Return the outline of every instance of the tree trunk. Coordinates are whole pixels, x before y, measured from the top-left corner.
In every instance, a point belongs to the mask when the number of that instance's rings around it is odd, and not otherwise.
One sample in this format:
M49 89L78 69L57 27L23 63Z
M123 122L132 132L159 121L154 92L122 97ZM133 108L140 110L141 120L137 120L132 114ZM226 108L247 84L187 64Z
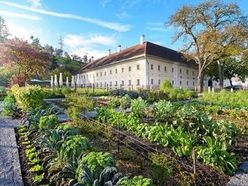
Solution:
M204 73L201 71L198 72L197 83L197 89L199 93L203 92L204 80Z
M218 63L219 78L220 84L219 82L220 89L223 89L224 83L224 65L222 64L218 61L217 63Z
M230 85L232 88L233 86L231 78L229 79Z

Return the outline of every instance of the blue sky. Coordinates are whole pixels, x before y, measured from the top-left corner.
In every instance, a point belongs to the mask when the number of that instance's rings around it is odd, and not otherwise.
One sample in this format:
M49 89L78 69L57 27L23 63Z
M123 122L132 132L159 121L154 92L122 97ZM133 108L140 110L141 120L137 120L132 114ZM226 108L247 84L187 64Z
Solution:
M106 55L109 48L112 52L116 51L117 45L121 44L123 48L129 47L138 43L141 34L145 34L145 39L152 42L171 48L178 50L182 47L182 43L172 43L172 38L175 32L175 28L167 27L164 24L175 11L183 5L196 4L203 1L197 0L108 0L0 0L0 14L6 21L6 23L12 35L27 39L32 35L39 38L42 44L50 44L57 48L59 38L62 37L64 41L64 48L71 54L94 56L96 58ZM247 0L225 0L225 2L237 2L245 15L248 15L248 5Z

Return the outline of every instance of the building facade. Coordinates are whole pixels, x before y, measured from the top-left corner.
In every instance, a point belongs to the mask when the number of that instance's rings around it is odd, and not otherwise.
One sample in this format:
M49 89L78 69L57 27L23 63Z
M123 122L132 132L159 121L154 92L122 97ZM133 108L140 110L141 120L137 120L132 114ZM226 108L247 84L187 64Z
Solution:
M143 89L152 88L157 89L163 80L169 80L174 87L181 88L195 89L197 81L197 66L192 62L186 61L181 53L165 47L149 42L144 42L144 38L142 36L141 38L140 44L134 46L123 50L122 51L119 45L118 51L112 54L110 52L109 55L86 64L81 70L81 75L82 83L84 87L93 86L93 85L97 88L102 88L117 89L121 88L126 89L134 89L143 88Z

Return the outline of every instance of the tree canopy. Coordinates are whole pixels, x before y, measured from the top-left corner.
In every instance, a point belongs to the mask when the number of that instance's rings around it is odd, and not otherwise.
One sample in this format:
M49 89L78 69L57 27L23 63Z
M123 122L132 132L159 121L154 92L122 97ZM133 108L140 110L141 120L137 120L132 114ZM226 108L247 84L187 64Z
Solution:
M198 64L198 75L197 79L198 87L198 91L202 92L203 88L204 73L206 69L211 63L215 63L220 60L227 57L240 55L247 47L248 33L248 20L242 13L239 7L235 3L227 4L217 0L209 0L207 1L195 6L184 6L178 10L175 14L170 17L169 24L180 29L174 38L174 42L183 39L185 44L182 50L187 59L192 59Z

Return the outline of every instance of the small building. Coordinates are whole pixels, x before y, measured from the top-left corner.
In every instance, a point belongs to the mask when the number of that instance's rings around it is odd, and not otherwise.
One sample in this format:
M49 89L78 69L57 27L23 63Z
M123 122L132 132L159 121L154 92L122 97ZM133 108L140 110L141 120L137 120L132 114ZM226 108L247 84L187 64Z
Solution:
M107 56L94 60L93 59L81 69L81 76L84 87L94 86L97 88L102 88L117 89L121 88L126 89L136 89L140 88L144 89L151 88L157 89L163 80L169 80L174 87L181 88L195 89L197 82L197 66L193 61L188 61L184 58L182 53L176 51L153 43L144 41L144 35L142 35L140 39L140 44L127 48L122 50L120 44L117 49L117 52L113 53L109 52Z

